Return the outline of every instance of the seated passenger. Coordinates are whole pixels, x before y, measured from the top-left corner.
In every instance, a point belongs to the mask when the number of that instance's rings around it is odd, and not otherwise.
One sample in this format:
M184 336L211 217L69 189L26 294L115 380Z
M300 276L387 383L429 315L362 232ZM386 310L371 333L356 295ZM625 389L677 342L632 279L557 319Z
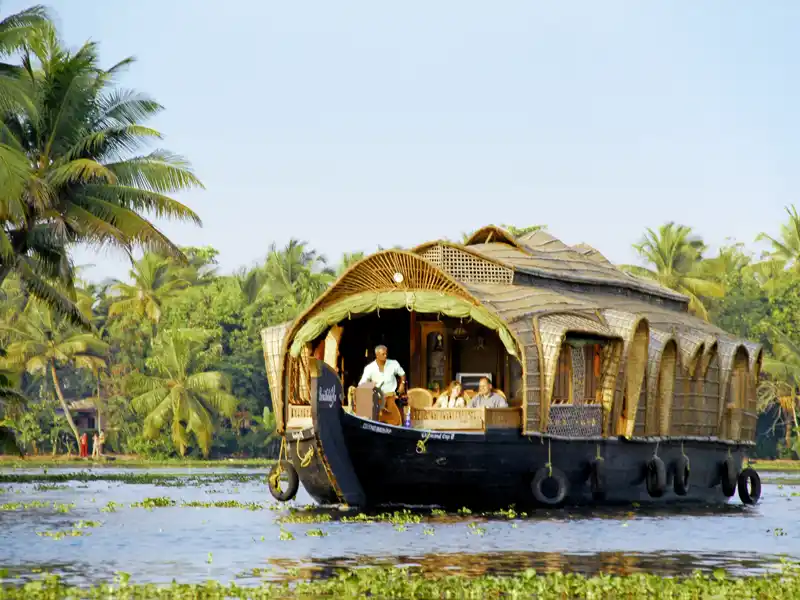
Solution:
M433 408L462 408L466 406L466 403L462 395L462 387L460 383L454 380L437 400Z
M492 390L491 384L487 377L482 377L479 381L478 393L469 401L469 408L508 408L508 403L504 398Z

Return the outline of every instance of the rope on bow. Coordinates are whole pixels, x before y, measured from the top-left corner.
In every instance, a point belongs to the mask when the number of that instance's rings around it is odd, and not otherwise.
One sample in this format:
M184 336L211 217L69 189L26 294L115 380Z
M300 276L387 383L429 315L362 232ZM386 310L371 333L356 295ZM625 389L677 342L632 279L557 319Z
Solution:
M604 458L601 456L600 451L600 447L598 443L596 446L596 460L600 461L604 461Z
M300 454L299 439L297 439L296 444L296 454L300 462L300 467L304 468L308 467L310 464L314 454L314 449L313 445L311 445L305 455L301 457Z
M548 461L545 465L548 469L548 476L552 478L552 474L553 466L552 468L551 449L551 443L549 439L548 441Z
M684 443L682 440L681 445L681 451L682 457L686 459L687 465L687 471L690 471L690 464L689 457L685 454L684 447Z
M657 457L658 456L658 452L660 441L659 439L656 443L655 449L654 450L653 457Z
M282 437L278 460L277 462L275 471L269 476L269 481L274 489L280 489L279 482L280 484L280 478L283 472L282 461L287 456L286 443L286 438Z
M430 430L425 435L425 437L419 440L416 445L416 450L415 450L417 454L423 454L427 453L426 443L430 437Z

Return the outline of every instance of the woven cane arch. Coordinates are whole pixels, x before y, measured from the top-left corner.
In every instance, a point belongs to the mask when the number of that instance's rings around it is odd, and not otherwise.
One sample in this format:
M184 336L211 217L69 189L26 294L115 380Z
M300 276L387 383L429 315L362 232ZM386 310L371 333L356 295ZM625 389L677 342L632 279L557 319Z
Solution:
M642 315L611 309L601 313L611 331L623 339L622 358L616 382L615 396L611 416L609 433L627 436L633 435L638 407L648 365L649 323Z
M284 359L281 366L281 377L284 384L282 397L276 404L275 409L285 411L288 404L307 404L310 400L310 373L308 368L310 352L309 343L305 346L298 357L291 356L289 350L294 338L305 323L317 313L349 297L366 292L404 291L409 292L421 291L432 292L461 299L475 306L482 306L479 300L453 278L416 254L401 250L387 250L372 255L354 264L346 271L299 317L294 321L284 338L282 351ZM524 363L525 358L522 346L509 329L509 334L518 348L519 360ZM505 320L497 315L497 320L505 324Z
M519 244L514 236L502 228L494 225L490 225L481 228L472 233L469 238L465 241L464 245L467 246L493 242L496 243L504 243L512 246L520 250L524 250L523 246Z
M543 377L543 392L540 425L541 431L547 431L552 395L562 345L568 333L577 334L582 333L601 337L609 341L603 348L602 367L600 385L603 413L608 413L613 402L614 388L622 352L622 339L605 325L598 316L573 313L555 313L534 318L534 325L538 333L538 340L540 360L540 371Z
M733 353L728 384L726 386L726 401L723 407L723 435L726 439L735 440L749 439L744 434L749 434L750 420L751 416L749 408L748 396L751 372L747 348L742 344L737 344ZM756 414L752 414L753 420Z

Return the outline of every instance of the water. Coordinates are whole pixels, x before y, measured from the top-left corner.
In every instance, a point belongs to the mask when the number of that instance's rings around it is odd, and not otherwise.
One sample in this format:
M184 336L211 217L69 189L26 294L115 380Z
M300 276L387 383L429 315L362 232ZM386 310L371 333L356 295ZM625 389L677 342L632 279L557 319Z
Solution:
M203 581L209 579L245 584L268 578L326 576L336 567L366 565L412 565L431 571L449 570L471 574L516 572L523 569L624 573L647 571L671 576L723 568L734 574L754 574L777 569L782 558L800 561L800 473L765 474L762 501L755 507L743 507L736 496L727 507L659 510L630 509L552 510L517 519L455 516L429 518L400 530L391 523L340 523L338 509L330 509L334 522L280 525L275 519L288 512L272 502L262 478L245 482L234 480L243 474L265 476L267 469L126 469L96 468L92 473L113 474L165 473L196 476L214 474L231 479L168 486L107 481L68 482L62 490L33 483L0 483L0 504L45 501L49 506L0 512L0 568L8 571L6 579L39 577L42 571L58 573L75 585L112 580L116 572L127 572L135 582ZM181 507L180 503L225 501L268 503L272 509ZM53 539L36 533L71 530L80 521L100 521L101 525L81 530L88 536ZM148 509L130 507L131 503L162 496L174 499L179 506ZM36 473L40 470L0 469L0 475ZM51 503L76 504L69 512L57 512ZM294 505L312 503L302 488ZM110 500L119 505L114 513L100 511ZM321 529L327 537L308 537L306 531ZM281 529L293 533L294 540L281 540ZM50 475L78 470L50 469Z

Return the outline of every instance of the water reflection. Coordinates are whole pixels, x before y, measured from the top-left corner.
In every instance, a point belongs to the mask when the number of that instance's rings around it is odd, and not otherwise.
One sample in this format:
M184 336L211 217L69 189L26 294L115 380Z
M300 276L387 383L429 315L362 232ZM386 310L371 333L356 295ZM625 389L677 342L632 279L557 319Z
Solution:
M425 574L440 574L445 572L473 577L488 575L513 575L532 568L539 573L563 572L590 575L601 574L626 575L636 573L651 573L663 576L687 576L697 571L706 572L722 569L733 575L754 574L778 570L785 557L778 555L763 555L752 553L675 553L665 552L643 553L615 552L588 553L528 552L493 552L489 553L463 553L429 554L418 556L342 557L314 560L296 561L285 559L267 559L269 567L257 573L245 572L239 574L239 578L249 579L256 575L272 580L289 580L297 577L305 579L332 577L338 569L349 569L367 566L394 566L407 567Z

